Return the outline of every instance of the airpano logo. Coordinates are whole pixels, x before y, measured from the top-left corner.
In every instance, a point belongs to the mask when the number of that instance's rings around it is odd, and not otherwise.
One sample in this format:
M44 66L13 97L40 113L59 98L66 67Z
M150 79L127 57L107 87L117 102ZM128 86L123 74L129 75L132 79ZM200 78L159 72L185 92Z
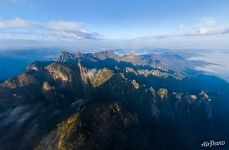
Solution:
M201 144L202 149L203 148L207 148L207 147L211 148L212 147L223 146L227 143L224 141L217 141L212 140L208 141L205 141L202 143Z

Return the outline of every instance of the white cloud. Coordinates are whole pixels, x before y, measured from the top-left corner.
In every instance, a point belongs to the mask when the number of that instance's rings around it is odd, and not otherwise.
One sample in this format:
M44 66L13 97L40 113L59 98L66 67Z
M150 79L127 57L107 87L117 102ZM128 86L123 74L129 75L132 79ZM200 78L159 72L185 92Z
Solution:
M225 36L225 34L229 34L229 25L221 25L217 24L216 20L215 20L211 18L202 18L200 23L196 25L190 26L188 27L183 24L179 24L178 26L178 30L176 33L172 34L161 34L149 36L143 37L138 38L139 39L151 40L158 39L169 39L186 38L195 38L199 37L206 36L206 38L210 38L214 36L221 36L219 35ZM137 38L133 38L133 39L137 39Z
M229 26L226 24L220 24L216 22L216 20L208 18L204 18L198 24L189 26L185 25L182 24L178 25L178 29L174 32L170 34L160 34L148 36L144 36L139 38L135 38L129 39L129 41L126 39L122 39L122 45L127 45L133 47L156 47L165 48L186 49L190 48L205 49L228 49L229 45L228 40L229 42Z
M19 18L13 18L15 19L7 20L1 20L0 23L0 29L27 29L36 28L40 28L40 25L38 23L26 20Z
M203 18L200 24L197 25L194 30L190 35L211 35L224 34L229 33L229 26L227 25L218 25L216 21L216 20L209 18Z
M85 32L85 31L80 24L76 22L62 21L51 21L47 23L47 27L51 29L63 31L78 31Z
M94 39L98 38L99 35L96 33L87 31L81 24L77 22L63 21L58 21L38 22L32 21L19 18L13 18L15 19L5 20L0 20L0 34L0 38L2 38L7 35L8 37L12 36L12 38L18 37L23 38L36 37L40 39L40 38L49 39L58 39L56 38L63 40L71 40L78 39L76 40L83 39Z
M127 38L126 37L117 39L109 39L109 34L105 40L101 38L100 34L93 32L87 30L81 23L73 21L54 20L45 22L40 22L22 19L23 18L15 18L8 20L0 20L0 41L10 40L15 41L17 40L21 42L22 40L31 41L35 41L59 44L72 45L86 47L95 47L99 48L103 47L116 48L133 48L152 47L175 48L220 48L224 49L229 47L228 41L229 39L229 28L226 24L220 25L213 19L206 18L201 20L200 24L189 26L182 24L178 25L178 30L176 27L176 32L169 34L160 34L142 37L137 37L134 35ZM112 31L115 33L117 31ZM15 44L17 42L12 42ZM6 44L7 46L11 44Z

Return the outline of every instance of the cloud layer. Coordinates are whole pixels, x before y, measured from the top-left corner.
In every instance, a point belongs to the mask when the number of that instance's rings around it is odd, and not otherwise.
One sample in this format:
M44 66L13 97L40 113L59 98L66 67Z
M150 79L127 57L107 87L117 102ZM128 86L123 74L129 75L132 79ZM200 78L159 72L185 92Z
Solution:
M190 26L192 27L186 28L183 24L179 24L178 27L181 32L182 30L182 33L170 34L163 34L155 35L144 37L140 37L140 39L160 39L176 38L180 37L181 38L194 37L192 38L196 37L198 38L203 36L211 38L211 37L216 36L224 35L229 33L229 25L218 25L216 21L214 19L208 18L202 18L200 23L196 25Z
M92 39L96 39L100 36L96 33L87 31L87 30L83 28L81 24L77 22L65 21L54 21L42 22L38 22L27 20L20 18L13 18L15 19L5 20L0 20L0 38L13 36L11 37L14 38L23 38L27 39L31 38L42 39L40 38L47 39L51 39L56 40L54 39L65 40L73 40Z
M202 18L202 19L201 23L196 26L195 29L190 35L216 35L225 34L229 33L229 26L223 25L218 25L216 21L214 19L208 18Z
M114 30L111 34L113 33L120 35L118 39L110 38L110 34L104 35L101 30L99 33L88 31L81 23L73 21L58 21L54 20L45 22L42 22L27 20L20 18L13 18L15 19L0 20L0 39L4 47L13 46L10 44L3 44L7 43L19 44L21 47L22 40L29 41L26 45L30 45L32 41L39 43L43 43L44 46L50 45L59 46L57 45L66 46L72 45L78 48L128 48L156 47L171 48L228 48L229 46L228 42L229 38L229 26L224 24L225 25L220 25L213 19L209 18L205 18L201 19L200 23L195 25L187 26L183 24L178 25L179 30L171 34L160 34L154 35L153 33L149 36L136 37L126 38L123 34L118 32ZM5 42L8 40L10 42ZM42 46L41 44L37 46Z

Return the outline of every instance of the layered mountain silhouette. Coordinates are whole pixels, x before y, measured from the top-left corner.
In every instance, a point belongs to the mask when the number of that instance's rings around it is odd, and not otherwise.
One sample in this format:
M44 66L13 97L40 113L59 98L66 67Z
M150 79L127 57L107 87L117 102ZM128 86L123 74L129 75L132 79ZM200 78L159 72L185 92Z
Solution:
M97 53L74 53L62 52L61 56L54 61L38 61L31 64L19 75L8 79L0 84L0 150L22 150L26 149L47 150L90 150L94 149L103 150L111 149L116 150L130 150L150 149L159 150L189 150L201 149L201 144L204 140L215 139L228 140L229 131L228 126L229 120L227 116L229 84L218 78L204 74L193 69L197 65L202 65L206 63L199 61L191 61L177 55L165 54L125 55L121 56L111 51L106 51ZM223 148L227 149L227 144Z

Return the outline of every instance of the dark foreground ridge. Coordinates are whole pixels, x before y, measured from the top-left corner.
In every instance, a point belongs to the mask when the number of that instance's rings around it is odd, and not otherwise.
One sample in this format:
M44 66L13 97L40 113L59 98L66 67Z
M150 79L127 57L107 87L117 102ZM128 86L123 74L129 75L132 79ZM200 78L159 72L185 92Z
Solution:
M0 84L0 150L23 150L27 149L44 150L92 150L96 149L101 150L139 150L143 149L148 150L196 150L201 149L201 143L205 141L216 140L226 141L226 145L219 148L228 150L227 142L229 133L228 104L228 97L229 85L222 80L212 76L203 75L199 72L191 69L196 65L200 65L204 64L203 62L189 61L177 55L166 54L130 55L119 56L112 51L107 51L98 53L74 53L63 52L57 61L49 61L35 62L29 65L24 72L15 77L8 79Z

